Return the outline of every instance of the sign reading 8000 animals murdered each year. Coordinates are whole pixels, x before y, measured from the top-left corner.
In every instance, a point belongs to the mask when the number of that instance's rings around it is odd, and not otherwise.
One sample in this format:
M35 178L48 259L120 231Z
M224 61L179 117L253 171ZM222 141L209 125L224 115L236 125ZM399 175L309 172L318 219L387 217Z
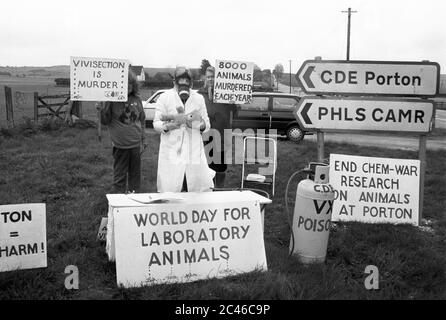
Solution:
M214 88L214 101L218 103L243 104L250 104L252 97L253 75L253 63L251 62L220 60L216 60Z
M129 61L120 59L97 58L81 57L71 57L70 70L70 84L71 100L76 101L127 101Z

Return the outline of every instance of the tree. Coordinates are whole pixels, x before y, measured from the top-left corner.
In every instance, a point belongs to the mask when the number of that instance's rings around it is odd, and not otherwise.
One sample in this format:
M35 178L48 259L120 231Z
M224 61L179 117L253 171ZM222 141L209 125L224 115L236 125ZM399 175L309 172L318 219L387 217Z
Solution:
M283 64L279 63L275 65L273 73L276 77L278 79L280 79L282 77L284 70Z
M276 83L278 89L278 83L279 81L282 77L284 70L283 64L279 63L277 64L276 64L274 68L273 73L276 78Z
M205 75L206 69L210 66L211 66L210 62L206 59L203 59L201 63L200 69L200 73L203 75Z

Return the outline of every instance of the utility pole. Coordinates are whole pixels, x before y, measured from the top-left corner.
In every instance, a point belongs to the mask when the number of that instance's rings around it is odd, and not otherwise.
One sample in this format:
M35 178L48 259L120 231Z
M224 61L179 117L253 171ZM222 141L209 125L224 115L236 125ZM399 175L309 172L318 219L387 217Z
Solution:
M289 91L290 91L289 93L291 94L291 60L289 60L289 87L290 87Z
M348 13L348 21L347 38L347 55L346 60L349 61L350 59L350 38L351 20L351 13L357 13L357 11L352 11L351 8L348 8L348 11L342 11L342 13Z

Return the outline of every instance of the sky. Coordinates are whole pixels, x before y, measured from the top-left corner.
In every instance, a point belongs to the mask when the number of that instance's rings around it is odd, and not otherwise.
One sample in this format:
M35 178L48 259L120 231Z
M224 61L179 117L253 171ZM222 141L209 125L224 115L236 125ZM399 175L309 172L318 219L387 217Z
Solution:
M328 60L346 60L347 40L347 13L341 13L351 7L355 12L351 18L351 37L350 60L418 61L428 60L440 63L443 72L446 68L446 1L442 0L274 0L187 0L120 0L79 0L73 1L57 0L14 0L1 2L2 17L0 21L0 66L38 66L69 65L70 56L94 57L128 59L132 64L147 67L173 67L180 65L199 67L202 59L208 59L213 65L216 59L248 61L256 63L261 69L273 69L276 64L282 63L287 73L290 69L294 74L304 61L318 56Z

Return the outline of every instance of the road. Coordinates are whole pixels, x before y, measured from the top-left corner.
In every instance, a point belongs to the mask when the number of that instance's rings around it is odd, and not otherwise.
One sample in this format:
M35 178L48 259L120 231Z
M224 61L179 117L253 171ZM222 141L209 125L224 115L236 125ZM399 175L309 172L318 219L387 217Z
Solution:
M437 128L446 129L446 110L437 110L436 112L435 127Z
M326 133L324 133L324 141L342 143L348 143L360 146L371 146L392 149L412 150L417 152L419 144L419 139L414 137L390 136L376 135L354 134ZM428 137L427 144L427 149L432 150L446 150L446 137ZM304 139L316 142L317 138L315 134L310 136L306 136Z

